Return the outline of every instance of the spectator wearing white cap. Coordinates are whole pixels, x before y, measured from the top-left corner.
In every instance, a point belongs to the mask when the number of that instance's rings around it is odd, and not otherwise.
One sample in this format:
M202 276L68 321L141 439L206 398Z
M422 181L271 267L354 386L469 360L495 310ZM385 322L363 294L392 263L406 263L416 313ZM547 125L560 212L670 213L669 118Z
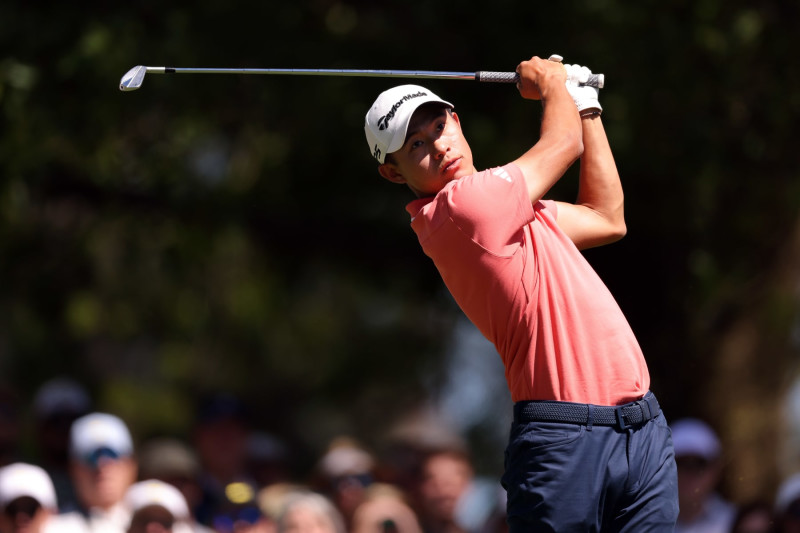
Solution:
M314 484L318 492L329 498L334 504L345 520L345 524L349 527L356 509L364 502L367 489L373 482L375 477L376 461L372 454L362 445L353 438L345 436L335 437L330 443L327 450L321 458L317 466L317 478Z
M721 478L722 468L722 449L718 437L708 424L695 418L684 418L671 424L672 436L678 472L678 489L680 512L675 529L676 533L729 533L735 517L736 508L717 493L717 487Z
M0 530L4 533L41 533L45 531L45 527L53 514L57 512L57 501L54 487L47 473L40 467L25 463L14 463L0 469Z
M124 501L132 513L127 533L163 533L167 532L180 533L192 533L191 516L186 500L180 491L175 487L162 481L154 479L149 479L133 484L125 494Z
M200 465L193 449L186 443L179 439L168 437L156 437L146 441L138 449L137 456L139 468L139 474L142 479L157 479L177 488L182 494L186 501L193 519L192 529L197 532L208 532L212 530L198 524L196 519L195 510L202 501L203 495L200 483Z
M91 413L76 420L70 429L70 472L80 506L80 510L59 515L52 521L58 526L53 530L62 533L122 533L127 530L130 519L130 511L123 501L126 491L136 481L138 469L131 435L127 426L119 417L105 413Z

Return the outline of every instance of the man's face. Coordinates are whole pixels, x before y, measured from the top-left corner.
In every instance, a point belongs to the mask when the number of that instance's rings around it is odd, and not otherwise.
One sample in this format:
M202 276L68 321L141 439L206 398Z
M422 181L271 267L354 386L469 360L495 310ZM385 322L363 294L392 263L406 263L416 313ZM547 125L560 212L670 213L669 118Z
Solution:
M416 110L409 124L405 143L399 150L391 154L391 161L379 166L379 171L384 178L394 182L407 184L418 197L433 196L451 181L470 175L475 172L471 150L463 134L458 116L441 105L424 105Z
M121 501L126 491L136 479L138 469L135 460L130 457L102 457L92 464L82 460L73 460L71 469L72 479L81 502L88 508L95 507L107 509Z
M173 531L173 526L175 521L173 515L165 508L158 506L148 506L134 513L127 533L168 533Z
M423 466L422 477L419 490L427 512L437 519L448 521L453 519L457 503L469 486L473 476L471 467L465 459L451 454L438 454L429 458Z
M719 479L720 472L719 463L701 457L692 455L676 456L678 475L678 490L681 509L703 503L713 491Z
M200 424L195 430L194 437L194 443L202 463L207 472L220 482L225 483L240 475L245 467L246 459L248 430L242 421L234 417L223 417Z

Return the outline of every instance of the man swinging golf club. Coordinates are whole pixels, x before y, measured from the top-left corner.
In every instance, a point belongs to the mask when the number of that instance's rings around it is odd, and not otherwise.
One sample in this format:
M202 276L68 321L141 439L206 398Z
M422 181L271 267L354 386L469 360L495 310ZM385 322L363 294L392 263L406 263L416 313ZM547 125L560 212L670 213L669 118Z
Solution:
M422 86L402 85L382 92L366 115L365 130L370 152L380 164L379 175L393 182L407 185L417 197L406 206L423 251L433 260L450 292L466 315L495 346L501 357L515 409L502 480L507 492L507 519L511 532L571 531L672 532L678 514L676 469L669 427L651 390L647 364L629 324L605 285L579 250L613 242L624 236L623 194L617 169L602 123L598 89L578 83L592 73L585 67L561 64L554 55L550 61L535 57L519 64L517 86L523 98L543 101L539 140L516 160L500 167L477 171L458 116L450 104ZM578 158L580 162L578 198L574 204L542 199Z

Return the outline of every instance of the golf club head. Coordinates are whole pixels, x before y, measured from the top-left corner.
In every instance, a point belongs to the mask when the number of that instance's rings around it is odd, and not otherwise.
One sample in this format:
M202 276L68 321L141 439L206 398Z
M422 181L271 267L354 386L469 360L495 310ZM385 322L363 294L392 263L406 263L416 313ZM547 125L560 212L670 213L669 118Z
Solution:
M143 79L147 71L147 67L140 65L132 68L121 78L120 85L120 91L132 91L140 88L143 82Z

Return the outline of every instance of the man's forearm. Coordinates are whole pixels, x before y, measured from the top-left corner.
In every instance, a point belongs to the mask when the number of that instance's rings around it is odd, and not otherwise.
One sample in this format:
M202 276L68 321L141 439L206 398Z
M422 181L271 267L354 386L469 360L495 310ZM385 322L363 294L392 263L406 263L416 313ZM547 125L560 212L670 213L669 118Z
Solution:
M584 150L580 160L580 170L578 198L576 203L590 208L606 220L613 226L621 226L620 232L624 233L624 197L619 175L603 125L599 114L580 119L582 124Z

